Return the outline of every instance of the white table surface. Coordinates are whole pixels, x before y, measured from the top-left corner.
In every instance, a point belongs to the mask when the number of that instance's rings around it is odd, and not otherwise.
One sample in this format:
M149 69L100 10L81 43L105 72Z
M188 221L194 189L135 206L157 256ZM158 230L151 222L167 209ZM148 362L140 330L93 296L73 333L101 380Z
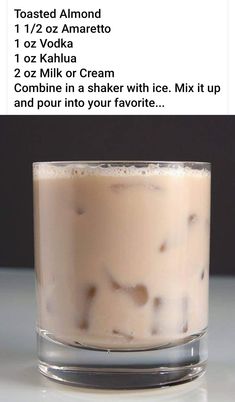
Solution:
M200 379L187 384L163 389L130 391L105 391L82 389L59 384L45 378L37 372L35 324L35 301L34 274L32 270L16 269L0 269L0 402L70 402L74 401L85 402L106 402L110 401L133 402L188 402L235 402L235 277L211 278L210 301L209 344L209 362L207 374Z

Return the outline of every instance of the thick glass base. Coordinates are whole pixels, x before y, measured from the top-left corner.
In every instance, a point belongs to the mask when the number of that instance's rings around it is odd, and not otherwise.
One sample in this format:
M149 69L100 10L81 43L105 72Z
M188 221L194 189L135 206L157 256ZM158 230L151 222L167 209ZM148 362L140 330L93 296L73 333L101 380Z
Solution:
M202 334L196 335L187 339L187 342L168 347L148 350L130 351L120 351L100 350L69 346L52 340L47 336L40 334L38 336L39 358L39 369L42 374L50 378L65 383L85 387L109 389L134 389L160 387L178 384L190 381L202 375L205 371L207 356L207 337L205 331Z

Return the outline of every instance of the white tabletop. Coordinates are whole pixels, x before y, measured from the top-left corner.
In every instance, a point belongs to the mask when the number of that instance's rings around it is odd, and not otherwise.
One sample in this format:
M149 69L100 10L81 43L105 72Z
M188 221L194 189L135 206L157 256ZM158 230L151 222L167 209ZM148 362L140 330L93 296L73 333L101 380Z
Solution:
M200 379L187 384L163 389L130 391L103 391L83 389L61 385L45 378L37 372L35 324L35 307L34 274L32 270L16 269L0 269L0 402L70 402L74 401L85 402L104 402L108 401L135 402L141 401L145 402L235 402L235 316L234 312L235 304L235 277L211 278L210 304L209 343L209 363L207 374Z

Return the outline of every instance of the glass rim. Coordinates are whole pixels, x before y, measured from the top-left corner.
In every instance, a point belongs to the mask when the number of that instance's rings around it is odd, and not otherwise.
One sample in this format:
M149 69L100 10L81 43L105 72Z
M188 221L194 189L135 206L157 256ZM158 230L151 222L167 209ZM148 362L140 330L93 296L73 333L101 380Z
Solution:
M70 164L71 165L75 164L84 165L118 165L116 166L123 165L139 165L137 164L143 165L147 165L151 164L163 166L177 166L175 165L182 166L188 166L192 167L195 166L202 167L206 167L210 168L212 164L206 161L169 161L135 160L69 160L63 160L59 161L36 161L32 163L32 167L39 165L60 165L62 166Z

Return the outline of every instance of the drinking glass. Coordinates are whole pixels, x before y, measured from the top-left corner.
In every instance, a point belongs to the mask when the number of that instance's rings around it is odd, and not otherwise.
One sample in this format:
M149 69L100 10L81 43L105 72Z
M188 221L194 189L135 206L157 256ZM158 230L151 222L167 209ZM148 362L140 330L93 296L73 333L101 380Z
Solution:
M39 369L42 374L56 380L81 386L105 388L142 388L163 386L189 381L199 376L205 371L207 356L206 335L207 331L208 311L209 246L210 228L210 164L201 162L103 161L74 161L70 162L37 162L33 164L34 189L35 255L38 310L37 324Z

